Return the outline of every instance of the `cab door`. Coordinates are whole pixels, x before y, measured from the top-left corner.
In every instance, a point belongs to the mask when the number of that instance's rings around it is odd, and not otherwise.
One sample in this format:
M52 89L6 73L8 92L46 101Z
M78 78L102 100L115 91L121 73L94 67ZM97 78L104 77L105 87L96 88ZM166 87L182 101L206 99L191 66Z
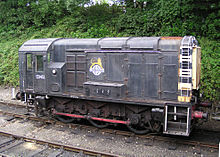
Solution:
M26 67L25 70L26 68L24 77L25 81L24 79L24 86L26 87L24 87L26 92L33 92L33 72L34 74L33 70L34 72L33 65L33 55L31 53L27 53L25 57L26 58L26 62L22 62L22 67ZM26 66L25 65L26 63Z
M46 71L46 53L36 53L33 55L34 63L34 91L35 93L39 93L41 94L46 93L46 74L45 69Z

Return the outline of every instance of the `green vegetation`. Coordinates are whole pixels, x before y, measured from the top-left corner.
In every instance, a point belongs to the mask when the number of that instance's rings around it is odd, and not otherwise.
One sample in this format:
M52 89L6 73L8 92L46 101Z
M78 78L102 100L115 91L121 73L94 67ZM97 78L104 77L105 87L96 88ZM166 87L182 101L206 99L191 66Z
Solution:
M58 37L85 38L107 37L116 36L179 36L192 35L199 39L202 49L202 79L201 88L207 98L214 101L219 101L220 91L220 75L219 63L220 53L218 41L220 37L219 29L220 21L220 2L216 0L174 0L170 1L160 0L138 0L134 5L133 0L126 0L123 6L117 4L110 6L108 4L88 5L90 7L81 7L90 0L30 0L2 0L0 3L0 84L17 86L19 84L18 65L18 49L25 41L36 38Z
M216 41L213 41L203 38L200 40L202 52L202 64L201 71L202 69L201 82L201 88L204 93L204 94L206 97L207 98L214 101L219 101L220 97L220 43Z

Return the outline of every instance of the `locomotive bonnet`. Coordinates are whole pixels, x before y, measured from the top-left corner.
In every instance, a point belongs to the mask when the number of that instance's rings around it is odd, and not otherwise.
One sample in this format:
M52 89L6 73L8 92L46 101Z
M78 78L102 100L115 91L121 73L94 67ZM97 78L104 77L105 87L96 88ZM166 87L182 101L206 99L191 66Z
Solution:
M122 124L127 125L130 130L138 134L142 134L152 131L162 131L166 134L189 136L191 130L197 118L207 118L207 114L197 110L199 106L199 91L201 59L201 52L197 40L192 36L187 36L183 37L131 37L109 38L85 39L67 39L57 38L37 39L29 40L22 45L19 50L19 61L20 91L24 101L29 105L34 105L35 109L36 115L52 115L65 122L71 122L77 119L87 119L94 125L100 128L106 127L110 124Z

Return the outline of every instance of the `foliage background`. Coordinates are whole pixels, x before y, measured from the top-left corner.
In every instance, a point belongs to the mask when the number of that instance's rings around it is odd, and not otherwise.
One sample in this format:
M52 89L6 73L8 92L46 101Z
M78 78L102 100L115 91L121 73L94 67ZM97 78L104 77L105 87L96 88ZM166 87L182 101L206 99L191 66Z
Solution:
M220 31L220 2L217 0L172 0L168 1L164 0L136 0L135 4L132 0L119 1L110 6L106 3L92 4L87 0L0 0L0 85L7 85L16 86L19 84L18 65L18 49L25 41L36 38L59 37L83 38L132 36L178 36L193 35L198 39L202 49L202 78L201 89L207 99L214 101L219 101L220 95L220 52L219 47Z

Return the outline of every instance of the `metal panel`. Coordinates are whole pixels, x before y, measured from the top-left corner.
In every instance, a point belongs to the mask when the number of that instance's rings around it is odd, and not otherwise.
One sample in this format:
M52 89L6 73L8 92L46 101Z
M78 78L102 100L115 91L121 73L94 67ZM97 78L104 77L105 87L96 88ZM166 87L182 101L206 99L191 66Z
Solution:
M65 63L59 62L53 63L55 62L50 62L50 64L48 66L48 74L47 72L48 78L47 76L48 88L49 92L51 92L62 93L65 86L64 87L65 83L65 77L67 76L63 75L63 74L66 68ZM57 71L54 73L52 73L53 70Z
M76 69L79 71L85 71L86 70L86 66L85 62L77 62L76 65Z
M55 42L54 45L61 46L63 45L68 46L69 51L71 49L81 49L96 48L97 46L97 41L100 40L96 38L90 39L79 39L76 38L72 39L62 39Z
M83 86L83 84L86 80L86 54L85 56L84 52L66 52L66 62L67 66L66 73L66 84L69 89L73 87L76 89L74 90L78 90L78 88L82 88ZM71 91L73 90L72 88Z
M145 97L156 97L157 99L158 95L158 64L154 63L154 64L152 63L150 64L145 64L145 82L144 87L145 87L144 89Z
M86 55L77 54L76 59L77 61L81 62L85 62L86 60Z
M145 71L144 76L145 80L144 87L144 96L147 97L152 97L157 98L158 96L159 85L158 74L159 70L158 63L158 54L146 54L145 57L145 65L144 63Z
M54 50L53 53L52 58L54 62L65 62L66 57L65 54L68 53L69 55L71 54L75 55L74 54L82 52L85 50L91 49L94 50L94 49L96 50L98 46L97 43L97 41L100 39L61 39L53 43Z
M134 37L130 39L129 39L127 43L127 45L129 45L131 49L152 49L156 50L157 49L158 41L160 37Z
M125 86L124 84L116 83L109 83L97 82L89 81L84 83L85 93L88 97L89 96L103 97L108 98L115 99L124 97L125 90Z
M73 54L69 55L70 54L67 55L66 56L66 63L68 72L70 70L75 70L76 66L75 68L75 57L76 59L75 55L71 55Z
M35 51L42 52L42 51L46 52L54 41L59 40L58 38L49 38L45 39L35 39L27 41L19 48L19 51L27 52L31 52L29 51L33 52Z
M76 70L79 71L86 71L86 55L76 55Z
M26 88L26 89L31 90L29 89L33 89L33 71L27 71L26 74L26 82L25 80L26 86L25 84Z
M142 96L143 83L141 75L142 71L143 67L142 69L142 64L130 64L129 67L129 71L128 86L129 96L140 97Z
M72 62L67 62L67 69L70 70L75 70L75 62L70 63Z
M75 62L75 55L67 55L66 59L68 63L69 62Z
M101 39L98 43L102 49L121 49L123 46L124 44L125 46L126 40L129 38L127 37L122 37L118 38L105 38Z
M142 96L143 82L142 75L141 75L143 72L142 59L142 55L140 54L132 54L128 55L129 64L128 77L128 92L129 96L134 97L140 97Z
M33 71L27 71L26 74L26 82L25 80L26 85L25 85L27 90L33 89Z
M76 86L82 88L83 86L83 84L86 80L86 72L78 71L77 70L76 77Z
M113 54L109 53L107 56L107 77L109 81L123 81L124 79L124 58L125 58L124 54Z
M159 43L159 48L161 51L172 52L178 52L179 50L180 44L180 40L160 40Z
M76 86L75 75L75 71L67 71L66 76L66 84L67 86L71 86L75 87Z
M142 62L142 55L141 54L137 54L133 53L134 54L129 54L128 57L129 63L137 63L141 64Z
M55 45L56 42L53 44L54 49L53 50L52 56L51 56L53 61L56 62L65 62L65 52L66 46L64 45ZM58 43L59 41L60 40L57 41Z
M170 99L175 100L177 99L178 85L178 56L176 55L172 55L168 54L170 55L165 55L163 59L163 67L162 84L162 99Z

